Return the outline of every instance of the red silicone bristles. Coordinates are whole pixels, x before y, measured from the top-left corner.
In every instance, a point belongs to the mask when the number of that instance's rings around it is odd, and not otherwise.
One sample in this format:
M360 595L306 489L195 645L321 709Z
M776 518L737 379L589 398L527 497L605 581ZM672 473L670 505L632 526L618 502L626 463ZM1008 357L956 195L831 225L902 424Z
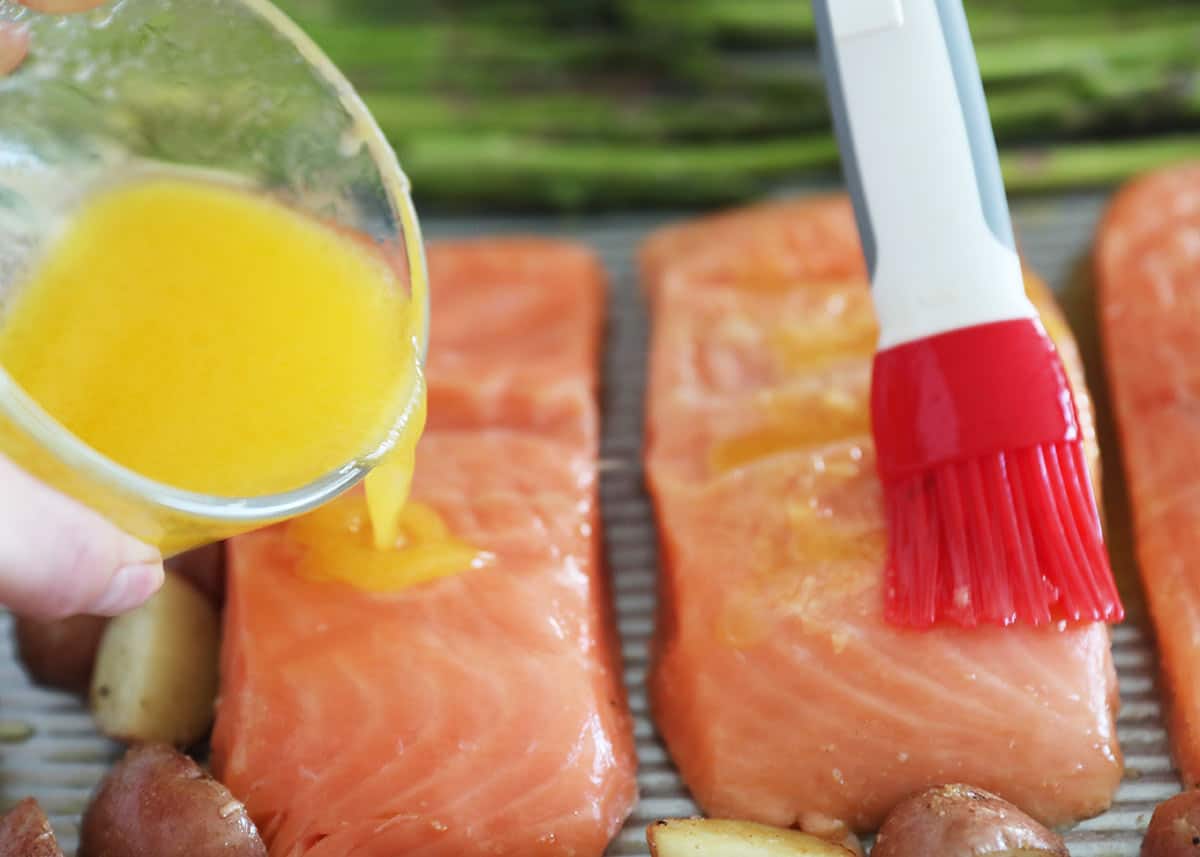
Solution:
M1049 444L941 465L914 476L884 482L884 497L889 527L889 556L886 607L888 621L919 629L945 623L964 626L1025 624L1043 625L1058 621L1120 621L1124 615L1107 560L1100 524L1081 444L1075 441Z

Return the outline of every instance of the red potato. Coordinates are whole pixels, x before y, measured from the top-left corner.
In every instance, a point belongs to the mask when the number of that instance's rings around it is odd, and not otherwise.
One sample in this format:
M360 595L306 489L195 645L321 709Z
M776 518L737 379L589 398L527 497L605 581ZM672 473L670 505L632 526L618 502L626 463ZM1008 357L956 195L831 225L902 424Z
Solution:
M216 606L220 606L224 603L225 587L225 543L215 543L191 550L167 560L166 567L190 582L198 591L209 597Z
M1144 839L1141 850L1141 857L1192 857L1200 853L1200 791L1190 790L1173 797L1156 807Z
M991 793L965 785L953 784L930 788L901 802L889 813L880 830L870 857L1016 857L1069 857L1062 837L1051 831L1010 803Z
M87 692L101 638L109 620L105 617L81 615L59 620L43 621L17 616L14 625L14 635L18 656L31 680L38 685L66 690L80 694Z
M256 828L240 802L223 785L205 773L192 759L164 744L149 744L133 747L105 778L89 805L83 819L78 857L266 857L266 849Z
M97 655L109 618L81 615L59 620L44 621L17 616L14 626L14 636L19 657L30 679L38 685L61 689L80 694L87 694ZM218 543L187 552L167 561L167 568L189 583L215 606L220 606L224 597L224 544Z
M58 844L48 820L40 806L33 798L26 798L7 813L0 817L0 857L63 857L63 853Z

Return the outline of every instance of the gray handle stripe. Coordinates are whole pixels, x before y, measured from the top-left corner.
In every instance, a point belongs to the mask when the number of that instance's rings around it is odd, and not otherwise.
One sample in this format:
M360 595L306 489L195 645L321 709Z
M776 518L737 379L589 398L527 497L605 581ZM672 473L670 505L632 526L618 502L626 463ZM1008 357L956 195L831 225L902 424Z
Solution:
M977 62L961 0L934 0L938 15L968 140L977 190L985 222L999 242L1015 252L1015 243L997 150ZM857 161L852 130L848 119L837 52L832 29L829 4L839 0L813 0L814 17L818 38L819 55L839 150L842 172L850 194L868 268L873 278L876 269L877 246Z
M813 0L814 20L818 36L819 56L840 154L841 169L851 198L868 270L873 279L876 268L877 249L868 206L861 180L852 131L847 115L839 65L828 4L839 0Z
M994 134L962 0L935 0L971 152L977 188L985 220L999 242L1015 252L1015 243Z

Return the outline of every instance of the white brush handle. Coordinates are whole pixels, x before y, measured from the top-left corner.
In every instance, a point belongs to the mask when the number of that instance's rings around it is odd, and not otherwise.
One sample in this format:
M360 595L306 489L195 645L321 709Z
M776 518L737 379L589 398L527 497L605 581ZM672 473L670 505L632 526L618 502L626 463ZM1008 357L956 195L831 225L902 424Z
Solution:
M871 273L873 297L881 328L879 349L978 324L1036 316L1034 308L1025 295L993 135L961 0L813 0L823 65L845 173Z

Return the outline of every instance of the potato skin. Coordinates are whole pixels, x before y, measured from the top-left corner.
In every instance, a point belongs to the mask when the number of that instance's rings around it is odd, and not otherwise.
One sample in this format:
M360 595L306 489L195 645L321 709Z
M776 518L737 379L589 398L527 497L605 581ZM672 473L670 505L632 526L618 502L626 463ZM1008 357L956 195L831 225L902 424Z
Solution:
M647 827L646 836L652 857L692 857L699 854L708 857L726 857L751 853L764 857L854 857L854 853L843 846L801 831L777 828L753 822L726 819L694 818L661 819Z
M53 833L48 820L37 801L27 797L0 818L0 857L64 857Z
M1016 853L1052 857L1067 857L1068 853L1061 836L1051 831L1010 803L991 793L965 785L951 784L932 788L911 797L897 805L883 822L871 857L978 857Z
M167 569L181 576L212 601L215 606L220 607L224 604L225 590L225 544L221 542L200 547L168 559L165 564Z
M203 772L193 760L163 743L132 747L102 782L83 816L78 857L266 857L267 852L256 828L243 807L224 786Z
M161 588L144 604L113 619L104 630L91 682L90 705L95 723L102 733L124 743L163 742L186 748L203 738L211 728L218 685L220 638L220 617L213 603L180 575L168 572Z
M14 636L19 658L31 680L38 685L61 689L82 695L87 692L101 638L109 620L105 617L81 615L58 620L44 621L17 616L14 623Z
M1141 857L1192 857L1200 853L1200 791L1186 791L1160 804L1154 812L1141 847Z

